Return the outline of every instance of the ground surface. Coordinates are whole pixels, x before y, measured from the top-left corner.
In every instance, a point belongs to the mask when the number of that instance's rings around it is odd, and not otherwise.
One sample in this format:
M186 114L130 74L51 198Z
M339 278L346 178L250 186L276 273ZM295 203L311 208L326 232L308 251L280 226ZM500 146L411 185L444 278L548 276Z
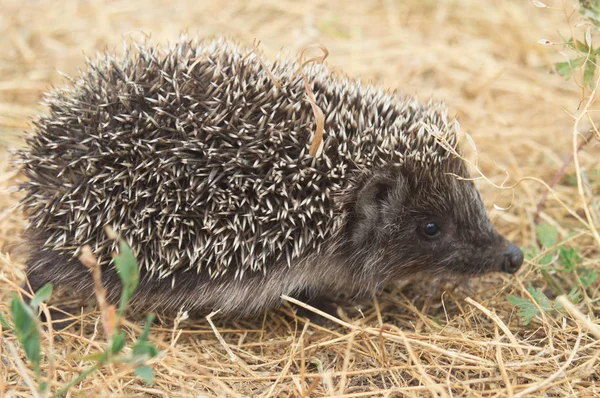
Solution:
M155 42L174 41L181 31L204 36L226 34L248 43L258 38L267 57L284 48L294 54L307 44L319 41L331 52L327 63L365 81L373 81L426 99L431 96L445 101L475 142L477 156L464 138L468 156L490 180L477 181L499 231L525 248L536 247L536 205L546 191L540 180L548 182L572 151L574 118L581 101L589 94L553 72L553 62L560 61L560 47L539 45L539 38L560 42L560 35L583 34L585 27L576 27L577 15L567 24L561 1L553 2L557 9L540 8L528 1L485 2L477 0L285 1L267 0L219 2L209 1L36 1L0 0L0 312L7 315L10 293L23 280L22 266L15 244L25 221L11 208L18 198L9 192L17 177L9 165L8 149L18 147L31 117L44 110L38 106L42 91L63 81L58 71L73 75L96 50L121 48L121 42L150 34ZM527 284L548 292L548 284L541 274L540 255L525 265L517 277L494 275L471 282L470 289L445 287L432 291L427 284L416 282L388 292L361 312L346 307L344 324L313 325L292 316L289 308L271 312L258 321L232 322L218 321L216 325L225 342L220 342L206 321L174 323L168 320L152 331L152 339L164 353L151 364L157 374L153 386L145 385L128 367L112 366L90 376L71 390L74 396L226 396L424 396L531 396L598 395L600 345L596 318L600 313L598 281L586 288L576 314L589 314L592 324L576 320L572 313L549 311L525 325L506 295L528 298ZM580 250L579 266L600 271L600 250L591 228L575 217L586 218L577 184L562 177L540 213L541 222L558 229L558 244ZM50 348L48 333L42 335L43 358L53 357L51 368L43 361L53 392L87 368L84 356L106 344L99 330L97 312L82 314L76 326L53 334L59 337ZM19 359L6 348L18 344L9 332L0 335L0 395L31 396L23 376L31 378L32 372L17 369ZM594 140L578 153L579 170L592 184L583 194L596 194L596 202L590 204L592 220L598 225L597 178L599 146ZM597 114L590 112L578 127L585 134ZM138 333L143 322L133 317L125 329ZM563 289L582 288L576 277L570 287L558 275ZM507 186L522 181L513 189L497 189L508 174ZM576 166L570 164L565 173L572 176Z

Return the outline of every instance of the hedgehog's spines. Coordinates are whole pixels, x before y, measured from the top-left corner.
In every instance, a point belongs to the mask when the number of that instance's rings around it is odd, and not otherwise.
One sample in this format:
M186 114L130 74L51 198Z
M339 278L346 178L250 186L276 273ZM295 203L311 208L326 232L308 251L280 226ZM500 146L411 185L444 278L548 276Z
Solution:
M313 157L307 154L316 124L296 62L279 58L271 64L261 59L280 84L279 88L259 60L260 54L247 56L250 50L225 40L201 41L185 39L161 49L144 42L128 46L120 59L109 54L88 61L88 70L63 89L55 90L44 98L51 113L35 122L35 133L27 139L31 149L21 154L28 180L22 205L30 216L31 228L44 232L44 247L71 254L84 244L95 244L103 264L108 262L108 240L102 238L102 228L109 223L132 243L149 275L165 279L179 268L191 269L217 277L235 267L234 279L242 279L246 270L266 273L271 265L282 262L289 267L306 252L320 252L322 242L331 237L340 226L339 209L333 198L348 187L355 175L380 167L419 164L424 172L439 173L452 155L439 141L455 147L457 127L438 103L419 104L416 100L362 84L339 74L330 74L324 65L312 64L303 67L318 104L325 114L325 133L320 155Z

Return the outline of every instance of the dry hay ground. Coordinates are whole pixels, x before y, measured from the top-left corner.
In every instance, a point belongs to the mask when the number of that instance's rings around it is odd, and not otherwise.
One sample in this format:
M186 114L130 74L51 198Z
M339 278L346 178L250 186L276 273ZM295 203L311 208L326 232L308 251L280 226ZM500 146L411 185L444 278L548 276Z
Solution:
M577 84L552 73L552 63L560 60L559 47L539 45L536 40L546 38L557 42L570 31L560 1L553 1L558 10L537 8L529 1L432 0L378 1L310 0L302 2L271 0L237 1L103 1L0 0L0 268L0 312L7 314L10 294L23 279L22 265L13 246L25 222L11 208L17 199L7 189L16 179L8 164L8 150L21 144L21 135L32 115L41 110L38 104L41 92L62 79L58 71L73 74L96 49L119 49L121 40L151 33L155 42L173 41L182 30L203 35L228 34L250 44L257 37L268 57L283 47L293 53L317 40L330 50L329 66L341 67L350 75L400 88L425 100L430 96L446 101L476 143L477 155L463 139L468 156L490 180L478 182L498 229L524 247L536 246L534 211L546 188L538 179L548 183L572 150L574 119L583 95ZM219 341L205 320L163 323L152 330L153 341L165 352L152 365L156 373L154 386L147 386L126 367L112 366L92 375L72 389L72 396L244 396L446 396L588 396L600 394L598 385L600 348L597 317L600 312L598 281L587 290L577 313L548 312L525 326L506 296L528 297L527 284L549 291L536 259L527 263L517 277L496 274L471 282L470 289L445 287L432 291L427 284L417 282L387 292L362 311L346 307L342 323L317 326L293 317L288 306L269 313L257 321L217 321L217 327L228 349ZM82 357L105 346L96 313L84 313L72 328L54 333L53 347L49 347L50 334L43 334L44 366L54 391L88 367ZM541 221L557 227L560 240L571 238L569 245L580 249L582 265L600 271L599 245L590 231L574 214L586 218L577 186L560 179L541 213ZM7 343L17 345L11 333L1 333L0 396L31 396L24 379L33 373L17 369L18 359L7 350ZM593 140L578 153L579 167L589 175L599 167L599 144ZM587 133L598 108L594 103L578 128ZM124 327L137 334L143 322L135 318ZM491 184L501 184L508 174L507 186L523 180L513 189L501 190ZM575 16L570 25L579 35L582 31ZM576 171L571 162L566 174Z

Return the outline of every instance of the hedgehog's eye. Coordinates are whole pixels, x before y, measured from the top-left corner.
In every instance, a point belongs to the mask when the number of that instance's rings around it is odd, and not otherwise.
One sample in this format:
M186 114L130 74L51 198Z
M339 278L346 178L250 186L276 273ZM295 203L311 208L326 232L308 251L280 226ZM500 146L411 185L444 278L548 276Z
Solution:
M423 235L427 238L431 239L436 237L440 235L441 230L439 222L436 220L429 220L422 224L420 230Z

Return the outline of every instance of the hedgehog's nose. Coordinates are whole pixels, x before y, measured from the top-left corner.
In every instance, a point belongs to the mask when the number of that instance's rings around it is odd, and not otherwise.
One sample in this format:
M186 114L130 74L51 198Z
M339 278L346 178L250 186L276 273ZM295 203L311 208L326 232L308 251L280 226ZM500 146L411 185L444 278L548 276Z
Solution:
M504 259L502 267L502 271L513 274L517 272L521 266L523 262L524 258L523 253L519 247L510 242L504 254Z

